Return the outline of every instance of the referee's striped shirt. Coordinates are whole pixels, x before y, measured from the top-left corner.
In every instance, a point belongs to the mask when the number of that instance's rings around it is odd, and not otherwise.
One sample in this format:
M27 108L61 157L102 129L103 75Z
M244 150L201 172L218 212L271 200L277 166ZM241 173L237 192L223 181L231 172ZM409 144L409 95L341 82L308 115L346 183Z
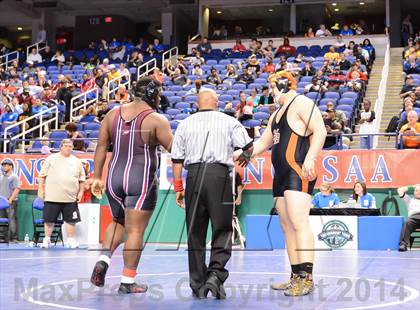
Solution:
M234 165L232 157L234 148L244 148L251 144L252 140L245 129L240 122L236 119L223 113L212 110L202 110L181 121L175 133L171 154L173 162L184 162L185 166L198 163L218 163L233 167Z

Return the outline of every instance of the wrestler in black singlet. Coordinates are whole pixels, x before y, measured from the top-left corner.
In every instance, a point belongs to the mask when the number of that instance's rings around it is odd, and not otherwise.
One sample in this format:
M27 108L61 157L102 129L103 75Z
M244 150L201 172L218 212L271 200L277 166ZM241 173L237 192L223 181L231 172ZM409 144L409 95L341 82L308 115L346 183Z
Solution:
M300 191L311 195L315 186L316 180L310 181L304 179L302 170L302 166L310 146L310 136L302 136L296 133L290 126L287 119L288 110L295 100L299 95L297 95L292 100L287 107L278 122L276 123L277 115L280 110L277 111L272 121L271 128L273 136L272 159L272 163L275 173L273 181L273 197L283 197L286 190Z

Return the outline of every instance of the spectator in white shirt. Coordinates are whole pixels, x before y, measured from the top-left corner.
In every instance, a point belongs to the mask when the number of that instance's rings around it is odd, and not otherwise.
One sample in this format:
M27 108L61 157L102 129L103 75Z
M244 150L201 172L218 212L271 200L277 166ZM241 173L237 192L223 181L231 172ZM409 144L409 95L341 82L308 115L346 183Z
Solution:
M399 251L407 251L407 246L409 245L411 233L415 231L416 229L420 228L420 184L418 184L413 187L402 187L397 190L399 195L407 205L408 217L407 221L405 223L401 232L400 239L400 244ZM406 193L413 189L414 190L413 197L411 197Z
M55 62L59 69L63 66L65 62L65 58L63 54L60 50L57 50L56 54L51 58L51 62Z
M332 33L327 29L326 28L324 24L320 24L320 29L317 30L315 36L317 37L321 37L332 36Z
M36 63L42 63L42 58L40 54L38 52L36 48L32 48L31 52L28 56L27 58L27 62L31 61L32 62L35 64Z

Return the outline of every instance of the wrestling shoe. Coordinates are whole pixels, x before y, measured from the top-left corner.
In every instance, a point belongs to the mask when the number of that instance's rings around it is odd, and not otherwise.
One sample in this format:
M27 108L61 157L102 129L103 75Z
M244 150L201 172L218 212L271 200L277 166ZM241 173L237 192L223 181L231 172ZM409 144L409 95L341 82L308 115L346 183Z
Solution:
M143 293L147 292L148 288L148 286L144 284L140 284L132 283L129 284L125 283L121 283L119 288L118 290L118 294L124 294L139 293Z
M314 289L314 285L312 275L305 272L300 272L299 277L295 283L292 287L284 291L284 295L287 296L302 296L307 295L312 293Z
M274 283L270 285L271 289L276 290L287 290L291 288L299 279L299 275L293 273L291 278L290 278L288 282L282 283Z
M98 287L102 287L104 286L106 273L109 266L108 265L106 262L99 260L95 265L91 276L91 280L90 280L92 284Z

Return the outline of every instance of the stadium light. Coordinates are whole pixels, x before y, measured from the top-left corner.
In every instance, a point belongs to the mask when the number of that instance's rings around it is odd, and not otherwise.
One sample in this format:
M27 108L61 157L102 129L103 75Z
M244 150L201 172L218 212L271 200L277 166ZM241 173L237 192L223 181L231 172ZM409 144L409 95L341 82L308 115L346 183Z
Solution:
M365 5L365 2L361 2L358 4L362 5Z
M21 27L17 27L18 32L19 31L22 31L24 29Z
M337 12L340 10L337 8L335 8L334 11Z
M338 4L334 2L333 1L332 6L336 6Z
M268 9L268 12L273 12L273 9L269 8L271 9Z
M215 12L218 14L222 14L222 11L218 10L220 11Z

